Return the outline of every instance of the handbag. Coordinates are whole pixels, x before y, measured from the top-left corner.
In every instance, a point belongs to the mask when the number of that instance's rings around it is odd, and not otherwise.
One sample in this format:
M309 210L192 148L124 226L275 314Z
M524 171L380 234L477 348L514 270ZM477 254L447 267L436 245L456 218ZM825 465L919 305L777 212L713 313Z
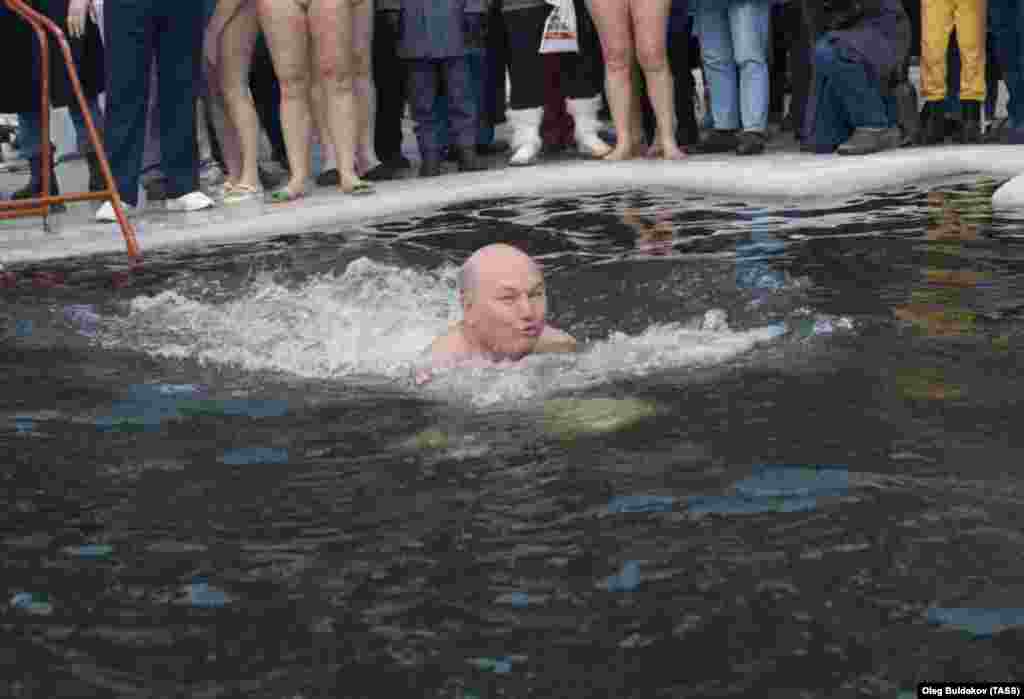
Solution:
M548 4L553 6L544 26L539 51L542 54L552 53L579 52L577 25L573 0L547 0Z

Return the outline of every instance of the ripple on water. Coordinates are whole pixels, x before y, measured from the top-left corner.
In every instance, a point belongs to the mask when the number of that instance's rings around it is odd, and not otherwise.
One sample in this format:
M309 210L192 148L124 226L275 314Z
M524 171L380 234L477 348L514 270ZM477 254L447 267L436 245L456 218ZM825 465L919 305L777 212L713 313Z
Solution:
M1024 627L1024 608L953 608L933 607L928 610L926 617L929 622L950 628L963 631L977 638L992 636L1008 629Z
M693 496L688 499L687 509L692 514L698 515L711 514L756 514L772 512L792 513L813 510L819 505L819 498L832 498L848 494L849 488L849 475L844 466L781 466L765 465L757 468L754 473L731 486L733 493L722 495Z

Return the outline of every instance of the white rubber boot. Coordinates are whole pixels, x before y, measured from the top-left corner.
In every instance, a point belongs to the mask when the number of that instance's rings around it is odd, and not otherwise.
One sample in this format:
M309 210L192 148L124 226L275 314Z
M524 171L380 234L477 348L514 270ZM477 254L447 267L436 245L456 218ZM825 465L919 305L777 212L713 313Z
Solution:
M567 111L572 115L574 122L574 132L578 150L582 153L599 159L611 152L612 147L601 139L598 135L600 123L597 117L600 105L600 97L596 96L592 98L580 99L567 99Z
M543 144L540 133L540 128L543 116L543 107L507 111L507 118L512 124L514 129L512 147L513 152L509 159L509 164L517 166L530 165L537 163Z

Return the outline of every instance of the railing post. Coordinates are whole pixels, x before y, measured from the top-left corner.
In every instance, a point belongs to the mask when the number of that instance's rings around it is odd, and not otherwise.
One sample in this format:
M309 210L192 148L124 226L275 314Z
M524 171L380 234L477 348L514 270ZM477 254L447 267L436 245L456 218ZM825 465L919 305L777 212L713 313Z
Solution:
M23 0L3 0L8 8L31 25L39 41L41 58L41 178L42 190L39 197L13 202L0 202L0 218L40 215L44 218L44 227L48 230L48 216L50 207L54 204L71 201L110 200L124 238L129 256L136 262L141 261L141 255L132 225L127 218L109 164L104 147L97 131L82 89L69 44L62 30L48 18L27 5ZM107 186L102 191L65 195L50 195L53 160L50 136L50 62L47 32L53 35L57 42L67 69L74 93L84 118L90 141L99 162L101 171Z

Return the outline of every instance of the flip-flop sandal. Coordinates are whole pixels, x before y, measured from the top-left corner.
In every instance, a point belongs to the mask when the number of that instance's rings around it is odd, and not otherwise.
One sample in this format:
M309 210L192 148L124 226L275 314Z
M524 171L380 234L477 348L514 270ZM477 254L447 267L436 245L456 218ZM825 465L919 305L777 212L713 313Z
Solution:
M263 189L243 184L231 186L230 190L226 190L224 198L224 204L230 204L250 200L262 194Z
M375 187L371 184L365 181L361 181L350 189L344 190L346 194L349 194L355 196L360 196L371 195L376 193Z
M305 196L305 192L290 192L287 188L283 188L270 193L269 199L272 204L280 204L292 202L302 198Z

